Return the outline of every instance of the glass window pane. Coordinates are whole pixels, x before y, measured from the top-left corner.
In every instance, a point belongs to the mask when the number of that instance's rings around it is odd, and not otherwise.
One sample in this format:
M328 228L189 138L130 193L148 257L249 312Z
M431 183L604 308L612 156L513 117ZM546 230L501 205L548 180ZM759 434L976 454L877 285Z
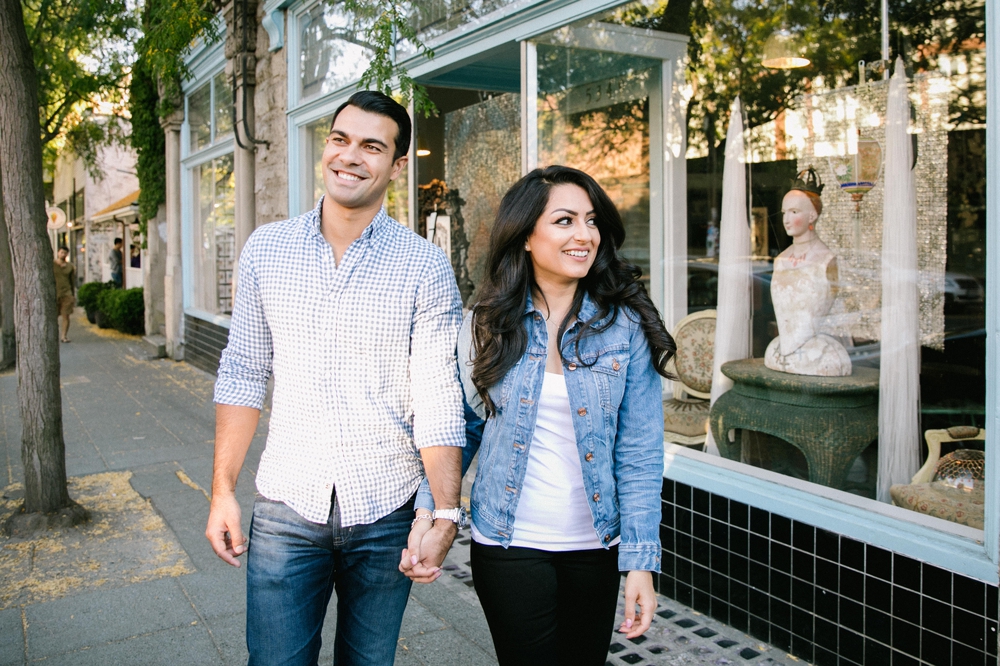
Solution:
M300 93L302 99L329 93L359 79L369 64L370 50L364 43L363 28L354 17L345 13L341 6L322 4L302 18L300 57Z
M194 297L195 307L214 314L230 314L232 307L232 276L235 251L234 222L234 189L233 156L230 154L195 167L194 174L198 187L197 205L194 228L194 267L196 276L194 280Z
M315 206L319 199L325 192L321 162L322 156L332 120L332 114L305 126L304 133L302 171L304 175L301 192L300 210L307 210Z
M626 260L639 266L648 285L650 267L649 194L649 98L652 79L659 76L660 62L646 58L549 44L539 44L537 48L538 68L538 165L563 164L586 171L599 182L616 204L625 224L626 237L620 253ZM585 25L578 30L589 30Z
M209 145L211 141L211 86L207 83L188 95L188 114L187 118L190 136L190 151L194 152Z
M889 4L890 59L902 58L904 146L911 157L895 157L890 144L890 82L881 50L882 22L878 3L847 4L792 0L784 3L706 2L695 11L674 3L632 3L599 19L636 28L678 32L690 38L683 104L687 116L687 252L664 260L687 264L687 312L727 311L751 301L753 317L746 331L717 331L715 340L751 339L745 358L735 358L725 371L739 386L713 402L710 419L719 453L733 460L975 527L982 528L982 432L985 421L985 8L984 3L936 4L931 18L926 5ZM561 138L581 131L562 110L590 63L564 49L556 56L539 44L539 161L573 156L572 143ZM740 98L746 158L727 160L731 103ZM720 303L719 285L738 264L751 276L747 293ZM728 167L745 170L748 202L725 196L724 173ZM926 442L943 439L940 456L956 450L961 474L940 466ZM912 382L903 378L907 345L892 339L901 330L911 331ZM879 412L894 414L900 426L879 433ZM813 167L820 183L793 182ZM908 205L915 211L909 221L890 227ZM751 232L743 239L731 231L746 219ZM902 297L888 296L893 280L902 278ZM843 391L850 388L860 401L845 407ZM898 309L907 292L912 298L910 315ZM828 416L840 408L850 416L834 424ZM782 386L798 387L781 402ZM972 511L947 510L959 501ZM701 392L693 375L685 387ZM913 478L926 461L928 476Z
M232 89L224 71L220 71L213 79L214 92L213 107L215 122L215 142L232 132L233 102Z

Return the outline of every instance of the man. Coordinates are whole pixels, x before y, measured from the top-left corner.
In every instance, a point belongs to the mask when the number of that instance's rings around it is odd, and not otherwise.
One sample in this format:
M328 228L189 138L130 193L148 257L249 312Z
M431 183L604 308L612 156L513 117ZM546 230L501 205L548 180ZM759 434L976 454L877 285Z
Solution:
M247 550L247 640L251 664L316 664L327 605L335 588L337 596L336 664L391 664L411 581L397 569L414 519L413 498L425 471L439 516L429 531L422 518L408 548L419 572L436 572L457 531L464 418L454 350L460 325L461 304L451 265L440 250L388 217L382 206L388 186L405 168L412 129L405 109L380 92L358 92L336 111L321 162L326 194L315 209L295 219L264 225L250 236L239 258L239 279L228 344L221 359L216 387L217 420L212 501L206 534L218 556L231 565ZM274 383L269 433L256 478L257 491L248 543L244 538L235 485L258 422L268 379L273 373Z
M117 288L122 288L123 284L122 266L123 258L122 252L123 244L122 238L115 237L113 245L113 248L109 254L109 260L111 271L111 278Z
M57 251L57 256L54 262L54 272L56 287L57 307L58 317L62 319L61 328L61 342L66 343L70 342L68 335L70 319L76 303L75 296L76 270L74 266L68 260L69 252L67 246L60 246Z

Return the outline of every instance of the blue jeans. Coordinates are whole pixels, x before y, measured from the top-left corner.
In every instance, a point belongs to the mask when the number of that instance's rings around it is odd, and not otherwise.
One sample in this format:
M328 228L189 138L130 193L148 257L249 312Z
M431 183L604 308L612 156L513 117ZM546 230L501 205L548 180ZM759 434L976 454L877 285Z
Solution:
M337 590L337 623L333 662L338 666L391 666L411 583L398 569L401 550L405 548L413 514L413 500L373 524L341 527L339 505L335 498L328 522L324 525L309 522L282 503L258 497L253 509L247 567L247 644L250 655L249 666L301 666L317 664L321 643L321 634L332 591Z

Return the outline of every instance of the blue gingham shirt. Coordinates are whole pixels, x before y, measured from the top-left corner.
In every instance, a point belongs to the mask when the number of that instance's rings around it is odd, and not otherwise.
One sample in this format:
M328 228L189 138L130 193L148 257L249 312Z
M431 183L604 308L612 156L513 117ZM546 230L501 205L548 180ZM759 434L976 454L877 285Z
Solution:
M399 508L414 494L424 474L419 449L428 446L464 446L464 414L455 351L461 320L461 302L451 265L441 250L380 211L336 265L332 249L320 232L322 198L316 209L291 220L263 225L252 234L242 250L228 345L222 355L215 390L215 403L262 408L269 376L275 375L268 439L258 468L257 489L264 497L283 502L309 521L325 524L331 511L331 494L335 487L343 525L369 524Z

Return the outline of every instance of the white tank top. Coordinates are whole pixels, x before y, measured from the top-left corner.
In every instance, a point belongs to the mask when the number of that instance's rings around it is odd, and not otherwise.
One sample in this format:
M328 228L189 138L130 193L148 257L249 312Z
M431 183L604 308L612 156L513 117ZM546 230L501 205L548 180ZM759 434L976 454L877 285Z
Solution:
M593 526L593 518L588 504L564 375L546 372L539 401L533 438L528 450L527 467L516 510L511 545L549 551L565 551L603 548ZM484 536L472 525L473 538L479 543L487 545L500 545L495 541Z

